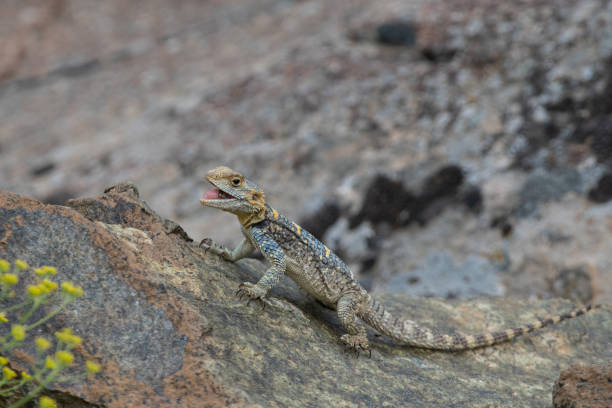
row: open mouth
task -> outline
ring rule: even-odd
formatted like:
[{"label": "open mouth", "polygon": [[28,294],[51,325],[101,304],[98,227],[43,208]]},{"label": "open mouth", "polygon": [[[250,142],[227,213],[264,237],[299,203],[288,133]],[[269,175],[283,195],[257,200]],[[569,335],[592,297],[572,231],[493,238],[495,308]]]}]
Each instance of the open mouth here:
[{"label": "open mouth", "polygon": [[235,199],[235,197],[223,191],[218,188],[214,188],[214,189],[206,191],[201,201],[215,200],[234,199]]}]

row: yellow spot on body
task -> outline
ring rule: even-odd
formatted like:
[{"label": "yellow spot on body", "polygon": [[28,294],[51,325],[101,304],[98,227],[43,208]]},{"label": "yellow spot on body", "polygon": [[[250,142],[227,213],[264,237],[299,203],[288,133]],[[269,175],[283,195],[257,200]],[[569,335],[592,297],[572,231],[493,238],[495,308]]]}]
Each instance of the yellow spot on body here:
[{"label": "yellow spot on body", "polygon": [[329,248],[325,247],[325,256],[328,257],[329,257],[330,253],[331,252]]},{"label": "yellow spot on body", "polygon": [[474,344],[475,344],[476,341],[474,336],[470,335],[466,335],[465,338],[466,341],[469,345]]},{"label": "yellow spot on body", "polygon": [[521,328],[522,329],[522,333],[525,334],[529,333],[529,327],[526,326]]},{"label": "yellow spot on body", "polygon": [[453,338],[449,335],[443,335],[445,345],[446,344],[453,344]]},{"label": "yellow spot on body", "polygon": [[505,331],[506,335],[509,339],[513,339],[511,338],[515,337],[514,331],[511,329],[509,329]]},{"label": "yellow spot on body", "polygon": [[534,329],[538,329],[542,327],[542,322],[538,321],[536,321],[533,325]]},{"label": "yellow spot on body", "polygon": [[483,336],[485,336],[487,343],[491,344],[495,342],[495,340],[494,336],[490,333],[487,333]]},{"label": "yellow spot on body", "polygon": [[301,233],[301,227],[298,225],[294,223],[294,225],[296,229],[296,232],[299,236]]},{"label": "yellow spot on body", "polygon": [[552,318],[553,323],[557,323],[561,320],[561,316],[556,316]]},{"label": "yellow spot on body", "polygon": [[275,210],[273,210],[273,216],[275,220],[277,220],[279,216],[278,212]]}]

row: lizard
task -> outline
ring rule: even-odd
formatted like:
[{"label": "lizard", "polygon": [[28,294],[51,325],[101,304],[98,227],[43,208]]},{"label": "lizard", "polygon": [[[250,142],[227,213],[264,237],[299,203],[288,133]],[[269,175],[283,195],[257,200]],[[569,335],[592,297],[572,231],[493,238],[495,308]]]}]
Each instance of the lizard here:
[{"label": "lizard", "polygon": [[237,297],[263,301],[270,290],[286,274],[313,297],[329,307],[336,310],[339,321],[347,333],[339,337],[348,351],[372,353],[365,328],[360,320],[381,333],[401,343],[415,347],[435,350],[456,351],[491,346],[531,332],[537,329],[585,314],[592,309],[590,305],[567,313],[541,319],[517,328],[490,332],[474,335],[457,333],[445,334],[420,326],[413,321],[395,318],[361,286],[347,265],[330,249],[308,232],[267,204],[264,191],[257,185],[229,167],[221,166],[207,172],[205,178],[214,188],[206,192],[200,202],[203,206],[219,209],[236,215],[241,226],[243,240],[232,250],[217,244],[208,238],[202,240],[199,246],[229,261],[236,262],[258,249],[270,266],[257,283],[245,282],[240,284],[236,293]]}]

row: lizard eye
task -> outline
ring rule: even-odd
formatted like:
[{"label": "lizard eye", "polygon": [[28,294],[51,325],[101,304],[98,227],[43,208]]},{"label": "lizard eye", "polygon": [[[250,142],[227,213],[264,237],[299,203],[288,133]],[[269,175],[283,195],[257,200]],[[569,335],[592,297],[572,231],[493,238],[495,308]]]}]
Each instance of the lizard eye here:
[{"label": "lizard eye", "polygon": [[235,186],[236,186],[240,185],[241,181],[240,178],[233,178],[231,181],[231,183]]}]

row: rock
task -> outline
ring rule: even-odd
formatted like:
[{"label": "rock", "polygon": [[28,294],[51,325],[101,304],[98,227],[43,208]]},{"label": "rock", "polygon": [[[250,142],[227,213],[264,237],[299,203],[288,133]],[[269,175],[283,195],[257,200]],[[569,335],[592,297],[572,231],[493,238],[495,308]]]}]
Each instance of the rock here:
[{"label": "rock", "polygon": [[416,37],[417,33],[415,24],[409,21],[397,20],[399,21],[391,21],[381,24],[376,28],[377,40],[382,44],[394,46],[401,46],[410,47],[414,45],[416,41]]},{"label": "rock", "polygon": [[[427,256],[422,266],[393,276],[386,285],[382,287],[386,291],[398,293],[406,293],[415,296],[439,297],[448,299],[461,298],[469,298],[479,295],[486,294],[499,295],[503,294],[503,288],[498,273],[500,268],[485,258],[474,255],[468,256],[463,263],[457,265],[449,253],[440,251],[431,251]],[[400,264],[402,259],[400,255],[398,259]],[[380,268],[386,268],[383,263]]]},{"label": "rock", "polygon": [[563,371],[554,386],[553,393],[553,404],[555,408],[609,408],[612,404],[612,365],[595,366],[575,365]]},{"label": "rock", "polygon": [[326,201],[321,204],[314,212],[301,219],[299,223],[304,229],[308,231],[314,236],[321,240],[326,232],[338,219],[342,212],[341,207],[334,201]]},{"label": "rock", "polygon": [[612,197],[612,173],[609,172],[602,175],[599,179],[596,186],[593,187],[588,193],[588,198],[592,201],[599,203],[603,203],[609,201]]},{"label": "rock", "polygon": [[[49,264],[58,267],[58,280],[71,280],[83,287],[86,295],[41,328],[41,334],[49,336],[60,327],[71,326],[84,342],[77,350],[78,360],[89,357],[102,363],[102,372],[95,380],[58,387],[51,394],[75,407],[188,407],[247,406],[451,406],[544,406],[550,402],[549,388],[561,369],[574,364],[604,364],[612,359],[609,342],[612,325],[612,309],[606,306],[589,314],[496,347],[460,353],[433,352],[406,347],[370,333],[373,345],[372,357],[356,359],[345,354],[337,339],[341,332],[335,313],[302,293],[286,278],[272,291],[271,304],[262,312],[257,304],[245,305],[233,296],[239,282],[256,280],[266,268],[261,262],[249,258],[233,265],[199,249],[177,225],[157,215],[139,198],[135,185],[124,183],[95,198],[71,200],[68,207],[48,205],[11,193],[0,191],[0,258],[23,259],[32,265]],[[557,300],[537,302],[497,298],[455,302],[380,294],[380,299],[395,313],[443,330],[483,331],[516,326],[549,313],[568,312],[573,306],[567,301]],[[19,365],[35,351],[28,346],[10,358]],[[216,231],[209,230],[202,235],[214,237]]]},{"label": "rock", "polygon": [[582,185],[582,181],[579,173],[572,169],[554,171],[552,172],[541,170],[536,171],[529,175],[522,188],[519,194],[519,200],[518,215],[523,216],[528,216],[536,213],[540,204],[554,200],[559,200],[567,193],[573,191],[580,191]]},{"label": "rock", "polygon": [[379,174],[371,180],[364,195],[361,208],[357,214],[350,219],[350,227],[353,228],[365,221],[369,221],[373,223],[387,223],[391,225],[397,225],[409,219],[411,215],[411,211],[414,206],[416,201],[416,197],[413,193],[406,189],[401,181],[395,180],[384,174]]},{"label": "rock", "polygon": [[551,291],[555,296],[577,301],[586,304],[591,303],[594,295],[593,285],[590,274],[588,272],[584,267],[563,268],[551,284]]}]

